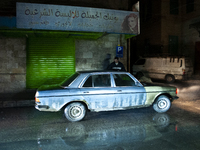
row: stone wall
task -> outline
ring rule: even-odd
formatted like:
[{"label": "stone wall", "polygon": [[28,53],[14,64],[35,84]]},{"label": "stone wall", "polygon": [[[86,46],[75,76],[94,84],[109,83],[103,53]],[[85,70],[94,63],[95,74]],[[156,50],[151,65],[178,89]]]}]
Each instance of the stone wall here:
[{"label": "stone wall", "polygon": [[24,38],[2,38],[4,39],[0,39],[0,88],[1,98],[4,98],[5,95],[11,97],[13,93],[14,94],[24,91],[26,87],[26,39]]},{"label": "stone wall", "polygon": [[[26,89],[26,38],[2,38],[0,41],[0,100],[27,99],[34,99],[35,90],[30,90]],[[103,70],[103,63],[107,56],[107,54],[111,54],[110,62],[112,62],[116,54],[116,46],[118,46],[118,41],[120,41],[120,46],[124,46],[124,54],[123,52],[124,57],[119,60],[124,64],[125,68],[127,65],[127,50],[126,39],[121,35],[114,34],[110,34],[102,37],[96,40],[76,40],[75,44],[76,48],[76,71],[85,70]]]},{"label": "stone wall", "polygon": [[103,70],[104,59],[105,60],[107,56],[107,54],[111,54],[111,58],[110,61],[111,63],[116,55],[116,46],[118,46],[118,40],[120,37],[121,45],[119,45],[124,47],[124,57],[119,59],[124,64],[125,68],[127,65],[127,61],[126,63],[127,57],[127,53],[126,55],[127,48],[126,39],[122,36],[115,34],[111,34],[104,36],[96,40],[76,40],[75,46],[76,48],[76,71],[87,70]]}]

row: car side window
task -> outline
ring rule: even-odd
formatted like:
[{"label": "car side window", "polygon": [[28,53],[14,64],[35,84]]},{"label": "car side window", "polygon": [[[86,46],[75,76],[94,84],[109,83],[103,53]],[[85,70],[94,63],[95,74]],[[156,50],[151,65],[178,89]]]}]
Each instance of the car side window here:
[{"label": "car side window", "polygon": [[92,84],[92,76],[90,76],[86,81],[83,86],[84,87],[93,87]]},{"label": "car side window", "polygon": [[110,74],[101,74],[99,75],[93,75],[88,78],[84,84],[83,87],[111,87]]},{"label": "car side window", "polygon": [[135,86],[135,82],[131,77],[126,74],[114,74],[113,76],[115,81],[115,85],[118,86]]}]

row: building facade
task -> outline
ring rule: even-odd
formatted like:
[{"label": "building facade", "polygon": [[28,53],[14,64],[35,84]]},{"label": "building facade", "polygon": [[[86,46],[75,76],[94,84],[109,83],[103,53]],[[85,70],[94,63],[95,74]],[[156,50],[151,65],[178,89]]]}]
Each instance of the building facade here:
[{"label": "building facade", "polygon": [[[141,34],[131,40],[132,42],[131,48],[134,52],[133,51],[132,57],[137,59],[139,56],[159,55],[176,56],[187,56],[191,58],[195,68],[194,69],[197,73],[199,70],[197,66],[199,66],[198,58],[200,57],[199,52],[199,44],[200,38],[199,40],[200,18],[200,12],[199,7],[200,1],[194,0],[140,0],[140,20]],[[135,52],[137,52],[137,58],[135,56]]]},{"label": "building facade", "polygon": [[[56,84],[62,81],[62,79],[67,77],[75,71],[86,70],[103,70],[104,61],[109,54],[110,58],[110,63],[116,55],[116,46],[122,46],[124,50],[123,53],[123,57],[119,60],[127,67],[127,39],[129,36],[121,34],[109,34],[101,32],[63,31],[35,30],[28,29],[22,30],[17,29],[15,20],[16,16],[16,1],[1,1],[0,17],[1,21],[0,36],[0,86],[0,100],[25,99],[34,99],[35,90],[41,85],[46,84]],[[100,8],[118,10],[128,10],[128,0],[123,1],[121,0],[116,0],[114,4],[112,0],[105,1],[79,0],[71,0],[67,1],[27,1],[27,3],[35,3],[46,4],[63,5],[83,7]]]}]

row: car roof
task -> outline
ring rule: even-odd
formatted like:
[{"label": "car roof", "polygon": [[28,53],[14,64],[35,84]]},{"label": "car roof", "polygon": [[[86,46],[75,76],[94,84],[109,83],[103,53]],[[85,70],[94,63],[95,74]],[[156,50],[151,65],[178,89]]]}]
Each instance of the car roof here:
[{"label": "car roof", "polygon": [[120,71],[120,73],[124,72],[125,73],[129,73],[125,71],[121,71],[107,70],[86,70],[84,71],[76,71],[79,73],[101,73],[102,72],[109,73],[113,72],[111,73],[119,73]]},{"label": "car roof", "polygon": [[97,74],[105,74],[103,73],[108,74],[112,73],[117,74],[128,74],[132,75],[128,72],[124,71],[120,71],[106,70],[87,70],[83,71],[78,71],[75,73],[79,74],[76,78],[68,87],[69,88],[77,88],[79,86],[83,79],[85,79],[88,75]]}]

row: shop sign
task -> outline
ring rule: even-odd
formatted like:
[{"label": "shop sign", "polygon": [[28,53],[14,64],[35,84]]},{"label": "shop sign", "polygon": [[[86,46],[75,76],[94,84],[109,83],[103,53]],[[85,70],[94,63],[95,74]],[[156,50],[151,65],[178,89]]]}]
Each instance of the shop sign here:
[{"label": "shop sign", "polygon": [[85,7],[66,6],[60,5],[52,5],[27,3],[23,3],[17,2],[17,9],[16,13],[17,23],[17,28],[24,29],[34,29],[55,30],[80,31],[103,32],[111,33],[128,34],[132,34],[136,35],[139,34],[139,12],[125,11],[105,9],[101,9]]}]

